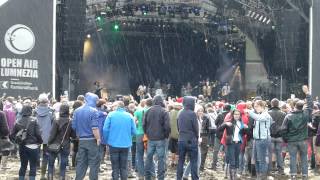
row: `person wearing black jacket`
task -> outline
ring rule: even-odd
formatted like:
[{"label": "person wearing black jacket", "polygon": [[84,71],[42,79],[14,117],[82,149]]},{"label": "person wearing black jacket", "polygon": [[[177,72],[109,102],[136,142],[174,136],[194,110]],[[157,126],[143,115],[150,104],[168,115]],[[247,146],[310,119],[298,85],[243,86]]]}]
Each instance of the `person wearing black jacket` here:
[{"label": "person wearing black jacket", "polygon": [[65,173],[68,160],[68,158],[70,151],[70,137],[75,138],[76,136],[74,131],[72,130],[70,122],[69,113],[69,106],[66,104],[62,104],[60,107],[59,116],[60,114],[59,119],[55,120],[52,127],[49,138],[48,145],[55,144],[61,144],[61,149],[58,153],[50,152],[49,153],[49,161],[48,174],[48,178],[49,180],[53,180],[54,174],[54,166],[55,160],[59,154],[60,156],[60,180],[65,180]]},{"label": "person wearing black jacket", "polygon": [[280,129],[286,115],[285,113],[280,110],[279,105],[279,100],[275,98],[271,100],[271,107],[269,111],[268,112],[271,117],[272,117],[273,121],[271,127],[271,153],[274,152],[276,157],[276,162],[272,161],[272,155],[269,155],[269,162],[273,162],[269,164],[269,169],[275,169],[275,165],[277,164],[277,169],[279,173],[279,174],[284,175],[284,168],[282,154],[282,145],[283,141],[281,136]]},{"label": "person wearing black jacket", "polygon": [[[312,115],[312,127],[311,131],[313,135],[314,136],[315,136],[313,143],[314,152],[313,153],[315,157],[314,168],[314,173],[315,175],[319,175],[320,173],[320,147],[316,145],[319,145],[317,141],[316,143],[317,138],[318,140],[320,135],[318,132],[320,132],[320,112],[319,105],[315,103]],[[318,139],[317,137],[318,135]]]},{"label": "person wearing black jacket", "polygon": [[156,152],[158,156],[158,169],[157,174],[159,180],[164,180],[165,178],[166,156],[167,140],[171,131],[170,126],[170,120],[168,112],[165,110],[163,100],[161,96],[155,96],[153,100],[153,105],[145,114],[143,121],[143,129],[148,138],[147,158],[145,168],[145,176],[146,180],[150,180],[152,175],[152,171],[153,159],[154,153]]},{"label": "person wearing black jacket", "polygon": [[183,168],[186,154],[190,155],[189,156],[190,161],[191,165],[191,175],[193,180],[197,180],[199,179],[198,170],[198,147],[200,134],[199,129],[199,122],[198,122],[196,113],[194,112],[195,104],[195,98],[188,96],[187,96],[183,98],[183,104],[184,108],[180,113],[178,117],[178,128],[179,136],[178,140],[179,158],[177,170],[177,180],[181,180],[183,175]]},{"label": "person wearing black jacket", "polygon": [[18,123],[16,123],[13,130],[12,137],[16,137],[16,135],[20,130],[25,129],[26,129],[27,133],[26,139],[20,144],[19,145],[20,163],[21,162],[19,173],[19,180],[24,180],[28,163],[30,164],[29,179],[31,180],[35,180],[36,173],[37,169],[37,161],[40,153],[39,152],[39,146],[43,141],[41,135],[40,128],[38,124],[35,119],[31,117],[33,111],[31,106],[29,105],[24,105],[21,111],[22,118],[21,119]]},{"label": "person wearing black jacket", "polygon": [[239,163],[240,147],[243,140],[242,138],[243,132],[244,129],[249,127],[242,122],[241,116],[241,112],[237,109],[233,111],[231,115],[232,117],[231,121],[227,122],[224,122],[217,130],[217,131],[222,132],[226,131],[226,139],[224,140],[226,144],[227,150],[226,154],[227,162],[229,162],[230,166],[229,172],[230,180],[235,180],[236,178],[236,172],[238,168],[239,170]]},{"label": "person wearing black jacket", "polygon": [[[7,138],[9,135],[9,130],[5,113],[0,108],[0,138],[3,139]],[[1,169],[2,168],[6,168],[7,163],[7,156],[8,156],[10,152],[9,151],[5,151],[3,150],[4,146],[3,144],[0,144],[0,165],[2,165]],[[1,102],[0,102],[1,104],[3,103]]]},{"label": "person wearing black jacket", "polygon": [[[221,139],[223,135],[223,132],[218,132],[217,131],[214,145],[213,156],[213,160],[211,168],[211,170],[212,168],[215,172],[218,159],[218,155],[221,145]],[[217,128],[219,128],[224,121],[225,117],[231,110],[231,106],[228,104],[227,103],[224,107],[224,111],[218,115],[218,116],[215,122]]]},{"label": "person wearing black jacket", "polygon": [[198,122],[199,120],[201,123],[200,133],[201,141],[200,147],[201,151],[201,158],[200,171],[203,171],[205,166],[205,163],[208,151],[208,140],[209,130],[210,122],[208,117],[204,113],[204,108],[202,107],[200,107],[197,111]]}]

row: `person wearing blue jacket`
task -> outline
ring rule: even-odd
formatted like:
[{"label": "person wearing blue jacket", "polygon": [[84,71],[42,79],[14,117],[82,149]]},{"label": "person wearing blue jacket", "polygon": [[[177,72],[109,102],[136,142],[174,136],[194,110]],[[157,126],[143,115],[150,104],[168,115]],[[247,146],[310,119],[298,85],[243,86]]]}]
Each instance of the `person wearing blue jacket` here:
[{"label": "person wearing blue jacket", "polygon": [[98,120],[99,132],[101,136],[101,140],[100,153],[101,163],[105,162],[104,161],[105,154],[106,150],[106,146],[107,144],[105,139],[104,139],[102,135],[103,133],[103,129],[104,125],[107,115],[107,110],[105,106],[106,102],[107,101],[103,99],[99,99],[99,100],[97,104],[98,116]]},{"label": "person wearing blue jacket", "polygon": [[74,111],[72,125],[72,127],[75,131],[78,138],[79,136],[79,144],[77,156],[76,180],[81,180],[85,177],[88,166],[90,167],[89,180],[98,180],[98,175],[100,163],[100,155],[99,151],[101,140],[99,130],[98,116],[98,112],[96,108],[96,105],[98,101],[98,96],[90,92],[85,94],[85,104]]},{"label": "person wearing blue jacket", "polygon": [[248,111],[249,115],[254,121],[253,135],[254,141],[254,155],[256,159],[256,164],[255,164],[257,175],[257,179],[267,179],[268,164],[266,159],[269,157],[269,153],[268,149],[271,144],[271,137],[270,128],[272,120],[272,118],[266,110],[265,102],[261,100],[257,100],[254,104],[254,110]]},{"label": "person wearing blue jacket", "polygon": [[128,155],[129,149],[132,145],[132,138],[136,133],[136,126],[132,115],[125,111],[124,105],[125,104],[121,101],[116,102],[116,110],[108,114],[103,129],[103,136],[105,140],[109,146],[110,150],[110,156],[112,167],[112,179],[119,179],[119,175],[122,180],[127,179],[128,175]]}]

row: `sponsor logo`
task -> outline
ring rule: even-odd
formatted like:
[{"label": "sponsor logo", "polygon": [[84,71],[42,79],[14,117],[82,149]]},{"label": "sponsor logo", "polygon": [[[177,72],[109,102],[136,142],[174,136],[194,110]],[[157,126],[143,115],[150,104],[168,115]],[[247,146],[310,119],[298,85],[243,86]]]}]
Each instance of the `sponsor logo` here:
[{"label": "sponsor logo", "polygon": [[33,48],[35,44],[35,38],[34,34],[30,28],[24,25],[20,24],[16,24],[9,28],[6,33],[4,39],[6,47],[12,52],[12,53],[21,55],[30,52]]},{"label": "sponsor logo", "polygon": [[0,81],[0,89],[9,89],[8,85],[9,81]]}]

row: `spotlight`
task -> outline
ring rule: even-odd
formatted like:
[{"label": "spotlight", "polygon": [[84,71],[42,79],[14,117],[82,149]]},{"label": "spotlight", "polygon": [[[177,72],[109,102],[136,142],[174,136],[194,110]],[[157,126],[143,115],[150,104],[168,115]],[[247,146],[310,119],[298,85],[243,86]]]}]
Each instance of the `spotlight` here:
[{"label": "spotlight", "polygon": [[250,15],[252,12],[253,11],[249,10],[247,15],[245,16],[250,16]]},{"label": "spotlight", "polygon": [[251,19],[252,18],[254,17],[256,13],[254,11],[251,15]]},{"label": "spotlight", "polygon": [[91,35],[89,34],[88,33],[86,37],[89,39],[91,38]]},{"label": "spotlight", "polygon": [[259,21],[263,21],[262,20],[264,16],[261,16],[259,19]]},{"label": "spotlight", "polygon": [[265,23],[268,24],[271,22],[271,19],[270,19]]},{"label": "spotlight", "polygon": [[204,43],[208,43],[208,39],[203,40],[206,42]]},{"label": "spotlight", "polygon": [[265,17],[262,22],[265,23],[267,19],[267,17]]},{"label": "spotlight", "polygon": [[101,21],[101,17],[99,16],[95,19],[97,19],[97,21]]}]

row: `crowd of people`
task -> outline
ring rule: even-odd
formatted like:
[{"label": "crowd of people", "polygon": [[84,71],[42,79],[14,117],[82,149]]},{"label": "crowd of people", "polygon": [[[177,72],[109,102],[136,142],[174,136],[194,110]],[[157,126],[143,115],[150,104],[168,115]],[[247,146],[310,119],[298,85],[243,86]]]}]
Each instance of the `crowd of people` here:
[{"label": "crowd of people", "polygon": [[[84,179],[89,168],[89,180],[97,180],[101,166],[105,161],[110,160],[112,168],[112,179],[125,179],[136,176],[139,180],[145,179],[149,180],[153,179],[164,180],[169,168],[176,171],[176,180],[191,178],[195,180],[199,179],[201,172],[207,169],[224,172],[225,178],[233,180],[250,176],[260,180],[268,179],[269,175],[288,176],[293,180],[301,176],[304,180],[308,179],[308,166],[314,170],[315,176],[319,176],[320,162],[320,103],[312,100],[311,95],[307,86],[302,87],[306,99],[289,99],[285,101],[280,101],[275,98],[270,101],[257,97],[251,100],[240,100],[233,105],[223,101],[208,101],[202,96],[197,97],[187,96],[179,98],[171,98],[167,100],[158,95],[152,98],[142,99],[139,103],[128,97],[123,97],[111,103],[106,99],[100,99],[96,94],[88,92],[84,95],[79,95],[76,101],[72,102],[63,97],[57,102],[49,99],[46,94],[40,94],[37,100],[27,99],[20,99],[16,100],[12,97],[7,97],[1,101],[0,112],[0,143],[1,171],[10,168],[7,163],[8,157],[19,158],[20,162],[19,180],[25,180],[28,163],[30,167],[29,179],[34,180],[36,176],[36,170],[40,168],[41,179],[66,179],[66,166],[75,168],[76,180]],[[284,171],[286,157],[289,157],[290,172],[286,175]],[[59,174],[55,174],[54,166],[58,159],[60,166]],[[224,162],[222,166],[218,166],[220,160]]]}]

